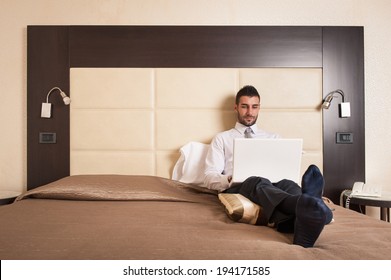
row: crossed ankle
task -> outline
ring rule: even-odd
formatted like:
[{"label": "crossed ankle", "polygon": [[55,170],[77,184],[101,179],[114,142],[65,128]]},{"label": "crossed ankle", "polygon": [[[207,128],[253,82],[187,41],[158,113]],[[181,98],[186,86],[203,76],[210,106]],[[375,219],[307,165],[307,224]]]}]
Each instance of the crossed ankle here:
[{"label": "crossed ankle", "polygon": [[313,247],[315,243],[322,231],[327,220],[327,212],[329,209],[320,199],[309,196],[310,195],[303,194],[299,199],[296,211],[296,218],[295,223],[294,238],[293,242],[294,244],[302,246],[306,248]]}]

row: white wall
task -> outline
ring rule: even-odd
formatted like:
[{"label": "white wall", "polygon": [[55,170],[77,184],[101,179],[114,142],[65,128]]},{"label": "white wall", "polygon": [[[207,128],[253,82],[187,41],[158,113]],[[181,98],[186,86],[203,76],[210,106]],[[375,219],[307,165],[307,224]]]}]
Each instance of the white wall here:
[{"label": "white wall", "polygon": [[366,171],[367,183],[378,184],[391,191],[391,148],[391,131],[389,127],[391,116],[387,109],[391,107],[391,80],[389,76],[391,65],[391,18],[389,14],[391,7],[391,1],[385,0],[246,0],[82,0],[0,0],[0,41],[1,45],[0,58],[0,126],[1,130],[0,147],[0,190],[24,190],[26,186],[26,74],[26,25],[33,25],[313,25],[364,26],[365,37],[366,143]]}]

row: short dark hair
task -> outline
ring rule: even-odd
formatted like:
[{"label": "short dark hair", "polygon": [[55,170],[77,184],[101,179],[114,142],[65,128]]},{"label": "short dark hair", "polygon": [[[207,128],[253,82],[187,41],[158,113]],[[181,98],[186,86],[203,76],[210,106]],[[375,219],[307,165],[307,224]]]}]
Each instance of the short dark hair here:
[{"label": "short dark hair", "polygon": [[236,95],[236,101],[235,99],[236,104],[239,104],[239,101],[242,96],[257,97],[260,99],[260,96],[258,92],[255,87],[250,85],[246,85],[239,90]]}]

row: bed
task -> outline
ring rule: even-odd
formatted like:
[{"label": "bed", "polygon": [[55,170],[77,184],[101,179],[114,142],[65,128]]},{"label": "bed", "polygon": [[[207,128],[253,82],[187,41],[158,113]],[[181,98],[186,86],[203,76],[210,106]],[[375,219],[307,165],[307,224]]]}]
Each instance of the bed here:
[{"label": "bed", "polygon": [[[365,143],[363,125],[363,30],[359,27],[276,27],[74,26],[30,26],[28,30],[28,87],[27,192],[18,197],[14,204],[0,207],[0,259],[127,259],[176,260],[317,259],[391,259],[391,228],[390,224],[338,206],[341,191],[351,186],[354,181],[365,181]],[[202,160],[206,146],[216,132],[230,128],[236,116],[232,113],[233,95],[239,87],[249,83],[262,89],[262,126],[273,130],[285,137],[304,138],[302,172],[313,162],[320,167],[326,179],[324,200],[334,213],[334,222],[327,225],[313,248],[306,249],[292,244],[293,235],[280,233],[272,228],[257,225],[257,214],[261,208],[240,197],[226,198],[201,186]],[[339,119],[337,103],[325,114],[320,108],[322,99],[329,91],[341,87],[346,91],[352,107],[352,118]],[[64,106],[61,100],[53,96],[53,118],[39,119],[41,104],[55,82],[72,98],[71,106]],[[335,134],[340,130],[354,133],[355,143],[347,145],[335,144]],[[44,144],[37,141],[41,131],[57,133],[57,144]],[[345,164],[344,157],[357,159],[350,164]],[[141,136],[133,132],[145,129]],[[178,123],[177,127],[171,129],[171,123]]]},{"label": "bed", "polygon": [[326,204],[333,209],[335,221],[327,225],[313,248],[306,249],[292,244],[293,234],[279,233],[272,228],[231,220],[216,193],[194,185],[155,176],[107,175],[76,175],[67,177],[30,191],[17,198],[14,204],[1,207],[0,218],[2,225],[0,232],[0,259],[46,259],[105,260],[109,259],[148,260],[221,260],[230,259],[245,260],[270,259],[283,260],[298,259],[302,260],[391,259],[391,224],[346,209],[329,201]]}]

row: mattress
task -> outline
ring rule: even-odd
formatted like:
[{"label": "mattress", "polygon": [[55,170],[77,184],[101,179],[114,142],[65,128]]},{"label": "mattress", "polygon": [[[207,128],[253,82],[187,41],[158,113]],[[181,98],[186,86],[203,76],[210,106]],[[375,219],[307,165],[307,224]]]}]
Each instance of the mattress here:
[{"label": "mattress", "polygon": [[77,175],[70,176],[26,192],[17,198],[13,204],[0,207],[0,256],[1,260],[28,259],[49,260],[53,259],[64,260],[218,260],[257,260],[261,259],[276,260],[322,260],[391,259],[391,228],[390,224],[336,205],[326,199],[326,203],[334,212],[334,222],[325,227],[313,248],[305,248],[292,244],[293,234],[280,233],[273,228],[235,221],[227,215],[225,206],[220,202],[217,193],[197,186],[155,176],[109,175]]}]

